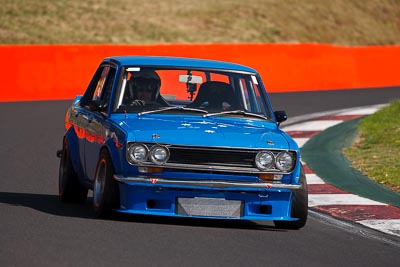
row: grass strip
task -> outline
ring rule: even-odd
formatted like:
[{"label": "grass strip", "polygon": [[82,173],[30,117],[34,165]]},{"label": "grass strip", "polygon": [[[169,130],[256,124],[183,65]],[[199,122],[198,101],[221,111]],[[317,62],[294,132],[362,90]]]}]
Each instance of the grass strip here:
[{"label": "grass strip", "polygon": [[400,101],[395,101],[388,106],[369,116],[361,120],[358,129],[358,135],[353,144],[349,147],[344,149],[344,153],[351,162],[353,166],[367,176],[379,183],[390,188],[396,192],[400,192],[400,114]]},{"label": "grass strip", "polygon": [[376,182],[364,175],[358,170],[353,167],[351,163],[343,153],[343,149],[350,146],[357,135],[358,126],[361,118],[350,120],[329,128],[309,140],[302,148],[302,158],[313,171],[326,182],[348,192],[381,202],[400,207],[400,194],[389,189]]}]

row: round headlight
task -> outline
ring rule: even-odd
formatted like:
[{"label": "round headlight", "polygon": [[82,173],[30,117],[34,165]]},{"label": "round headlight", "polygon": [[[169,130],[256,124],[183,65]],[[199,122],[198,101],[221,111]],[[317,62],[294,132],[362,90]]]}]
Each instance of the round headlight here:
[{"label": "round headlight", "polygon": [[295,159],[293,155],[290,153],[285,151],[281,151],[276,157],[276,166],[279,170],[287,172],[287,171],[291,171],[293,168],[295,163]]},{"label": "round headlight", "polygon": [[148,147],[142,144],[133,144],[128,147],[127,154],[128,161],[131,163],[141,163],[146,161],[148,157]]},{"label": "round headlight", "polygon": [[150,149],[150,158],[153,163],[160,165],[166,163],[166,162],[169,158],[170,154],[168,148],[164,146],[156,145]]},{"label": "round headlight", "polygon": [[255,163],[258,169],[263,170],[265,170],[273,168],[274,164],[274,156],[272,152],[266,151],[262,151],[257,154],[255,159]]}]

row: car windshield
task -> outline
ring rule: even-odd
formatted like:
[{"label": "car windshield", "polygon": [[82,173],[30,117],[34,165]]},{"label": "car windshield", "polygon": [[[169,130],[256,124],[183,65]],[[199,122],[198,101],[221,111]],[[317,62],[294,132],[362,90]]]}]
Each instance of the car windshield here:
[{"label": "car windshield", "polygon": [[[261,82],[254,73],[247,73],[206,69],[168,69],[146,68],[133,66],[124,69],[114,95],[113,113],[136,113],[140,115],[151,114],[188,114],[200,116],[238,116],[255,119],[272,120],[271,109],[266,94]],[[257,116],[248,116],[254,114]]]}]

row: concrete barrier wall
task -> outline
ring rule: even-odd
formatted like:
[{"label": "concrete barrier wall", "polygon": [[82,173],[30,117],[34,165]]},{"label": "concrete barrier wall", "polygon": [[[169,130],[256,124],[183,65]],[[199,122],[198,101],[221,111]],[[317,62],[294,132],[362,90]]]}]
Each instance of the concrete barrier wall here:
[{"label": "concrete barrier wall", "polygon": [[71,99],[77,94],[83,93],[94,72],[103,58],[116,55],[150,55],[194,57],[229,61],[250,66],[258,70],[261,74],[269,92],[284,92],[341,89],[400,86],[400,46],[349,47],[318,44],[165,44],[163,45],[32,45],[0,46],[0,55],[3,60],[1,66],[1,92],[0,101],[52,100]]}]

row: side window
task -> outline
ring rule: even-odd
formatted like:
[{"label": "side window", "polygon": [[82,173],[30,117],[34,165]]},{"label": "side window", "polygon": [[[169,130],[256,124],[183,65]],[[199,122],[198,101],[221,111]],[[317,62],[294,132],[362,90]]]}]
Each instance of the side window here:
[{"label": "side window", "polygon": [[101,66],[96,73],[84,97],[85,98],[84,105],[90,108],[94,108],[100,111],[106,111],[111,97],[113,82],[114,84],[116,70],[112,67],[107,65],[108,66]]},{"label": "side window", "polygon": [[100,78],[97,82],[94,93],[92,97],[93,102],[94,101],[98,101],[101,100],[102,95],[105,82],[108,74],[110,70],[110,67],[108,66],[106,66],[103,70],[101,74]]},{"label": "side window", "polygon": [[100,101],[101,101],[108,104],[110,100],[112,91],[112,89],[115,78],[116,69],[112,67],[110,67],[102,89],[100,95]]}]

